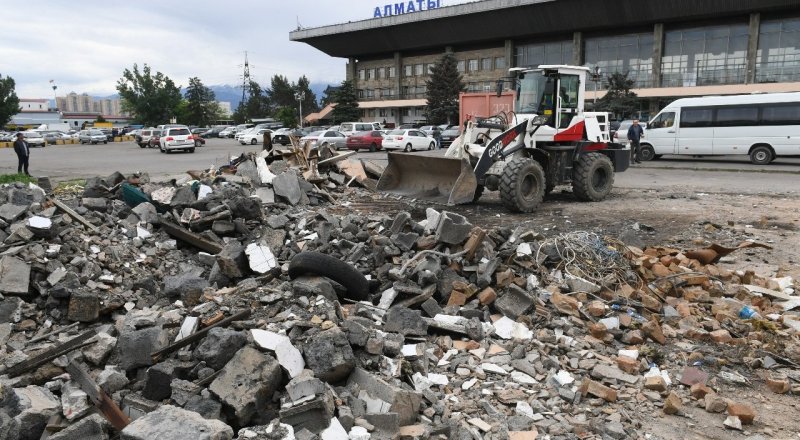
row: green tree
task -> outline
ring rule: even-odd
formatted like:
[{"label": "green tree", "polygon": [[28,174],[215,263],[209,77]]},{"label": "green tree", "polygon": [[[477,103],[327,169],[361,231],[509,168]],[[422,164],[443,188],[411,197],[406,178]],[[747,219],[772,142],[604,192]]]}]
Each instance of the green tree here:
[{"label": "green tree", "polygon": [[278,109],[282,107],[291,107],[295,105],[295,86],[289,82],[287,78],[282,75],[274,75],[271,80],[270,88],[267,92],[271,105]]},{"label": "green tree", "polygon": [[15,92],[15,82],[13,78],[7,76],[4,78],[0,74],[0,127],[4,126],[11,120],[13,116],[20,112],[19,100]]},{"label": "green tree", "polygon": [[338,123],[350,121],[359,121],[361,113],[355,89],[351,81],[346,80],[342,82],[340,87],[333,98],[336,104],[331,113],[331,117],[334,123]]},{"label": "green tree", "polygon": [[131,112],[139,122],[147,126],[152,126],[166,122],[175,115],[175,110],[182,99],[180,88],[168,77],[159,71],[153,76],[150,66],[145,63],[140,73],[138,66],[134,63],[133,70],[125,69],[122,78],[118,80],[117,88],[125,111]]},{"label": "green tree", "polygon": [[215,93],[209,88],[203,85],[202,81],[196,77],[189,78],[189,84],[186,90],[185,96],[187,103],[187,117],[185,123],[204,127],[209,125],[212,121],[217,119],[217,115],[219,108],[215,100]]},{"label": "green tree", "polygon": [[289,107],[280,107],[275,114],[275,119],[283,124],[284,127],[293,127],[297,126],[299,121],[298,116],[296,109]]},{"label": "green tree", "polygon": [[175,108],[173,114],[177,123],[186,124],[190,124],[191,112],[188,100],[182,98]]},{"label": "green tree", "polygon": [[245,101],[241,101],[231,117],[235,124],[241,124],[246,122],[248,118],[247,115],[247,107]]},{"label": "green tree", "polygon": [[269,96],[265,94],[260,85],[254,81],[250,81],[249,96],[245,105],[246,114],[246,119],[249,120],[255,118],[263,118],[271,113]]},{"label": "green tree", "polygon": [[628,72],[623,73],[615,72],[607,76],[608,83],[606,95],[597,101],[596,108],[599,110],[606,111],[616,116],[621,119],[627,118],[638,110],[638,98],[636,94],[630,90],[636,85],[634,80],[630,78]]},{"label": "green tree", "polygon": [[427,91],[427,105],[425,113],[428,122],[432,124],[457,123],[459,112],[459,93],[466,89],[463,79],[457,67],[457,62],[453,54],[447,53],[432,66],[430,79],[426,81]]},{"label": "green tree", "polygon": [[323,92],[323,95],[320,101],[320,107],[324,107],[331,103],[335,102],[335,95],[338,90],[338,87],[329,85]]},{"label": "green tree", "polygon": [[101,115],[98,115],[95,122],[102,123],[103,123],[107,122],[105,118]]}]

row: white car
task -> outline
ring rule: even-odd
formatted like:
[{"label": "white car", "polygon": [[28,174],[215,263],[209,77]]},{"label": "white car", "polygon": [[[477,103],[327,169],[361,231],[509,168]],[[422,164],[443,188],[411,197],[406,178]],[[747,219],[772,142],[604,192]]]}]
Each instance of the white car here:
[{"label": "white car", "polygon": [[264,133],[268,133],[272,134],[272,130],[262,128],[254,132],[250,132],[241,135],[237,135],[237,138],[240,144],[245,145],[249,144],[251,145],[255,145],[263,142]]},{"label": "white car", "polygon": [[159,148],[162,153],[169,153],[176,150],[181,150],[194,153],[195,149],[195,140],[187,126],[182,128],[167,128],[162,133],[159,140]]},{"label": "white car", "polygon": [[346,148],[346,137],[342,132],[331,130],[322,130],[313,132],[308,135],[301,138],[300,141],[301,145],[310,140],[310,146],[313,147],[330,145],[336,150]]},{"label": "white car", "polygon": [[221,138],[225,138],[230,137],[231,133],[235,131],[235,127],[228,127],[218,133],[218,136]]},{"label": "white car", "polygon": [[406,152],[409,152],[417,149],[424,150],[433,150],[436,145],[435,140],[429,137],[423,132],[417,129],[398,129],[390,131],[384,138],[382,144],[384,149],[391,150],[396,150],[401,149]]}]

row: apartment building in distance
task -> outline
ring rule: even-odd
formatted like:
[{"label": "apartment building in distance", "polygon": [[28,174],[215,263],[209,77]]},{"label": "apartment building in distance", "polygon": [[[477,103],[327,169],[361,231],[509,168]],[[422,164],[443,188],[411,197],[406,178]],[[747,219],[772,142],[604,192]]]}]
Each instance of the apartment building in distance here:
[{"label": "apartment building in distance", "polygon": [[[797,0],[642,0],[635,2],[624,0],[487,0],[396,15],[397,8],[379,8],[381,15],[365,9],[366,20],[291,31],[289,40],[307,43],[328,55],[347,59],[345,77],[353,81],[358,92],[363,121],[421,122],[424,118],[426,85],[431,65],[446,52],[454,53],[469,92],[493,91],[497,80],[507,75],[510,67],[533,67],[544,64],[569,64],[600,68],[603,73],[626,72],[635,82],[635,92],[642,98],[641,117],[646,117],[679,97],[747,93],[800,91],[800,9]],[[587,85],[586,100],[604,96],[604,80]]]},{"label": "apartment building in distance", "polygon": [[85,93],[79,94],[72,92],[63,97],[57,97],[56,100],[58,109],[63,112],[76,113],[96,113],[105,116],[124,116],[125,114],[122,109],[120,99],[116,98],[95,98]]}]

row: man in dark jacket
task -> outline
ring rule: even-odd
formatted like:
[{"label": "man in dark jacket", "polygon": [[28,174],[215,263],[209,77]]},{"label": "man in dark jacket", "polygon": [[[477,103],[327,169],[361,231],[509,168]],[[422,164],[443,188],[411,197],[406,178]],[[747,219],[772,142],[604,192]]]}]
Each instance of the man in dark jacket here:
[{"label": "man in dark jacket", "polygon": [[26,142],[25,142],[23,133],[17,133],[17,139],[14,143],[14,150],[17,155],[18,159],[18,174],[22,174],[23,170],[26,175],[30,175],[28,171],[29,163],[30,148]]},{"label": "man in dark jacket", "polygon": [[631,125],[628,130],[627,135],[628,140],[630,140],[632,153],[634,162],[638,164],[641,163],[641,154],[640,141],[644,134],[643,128],[639,124],[639,119],[634,119]]}]

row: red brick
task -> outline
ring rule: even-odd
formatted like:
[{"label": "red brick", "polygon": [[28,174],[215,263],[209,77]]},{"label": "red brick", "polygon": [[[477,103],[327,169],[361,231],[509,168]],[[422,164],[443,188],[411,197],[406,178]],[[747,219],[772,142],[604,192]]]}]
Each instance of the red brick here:
[{"label": "red brick", "polygon": [[658,376],[650,376],[646,377],[644,387],[647,389],[659,392],[663,392],[667,390],[667,386],[663,378],[664,377]]},{"label": "red brick", "polygon": [[457,290],[453,290],[450,295],[447,305],[450,306],[462,306],[466,304],[467,299],[465,294]]},{"label": "red brick", "polygon": [[583,396],[587,396],[587,393],[610,402],[615,402],[617,399],[617,391],[590,379],[585,379],[580,388]]},{"label": "red brick", "polygon": [[690,394],[696,399],[703,399],[706,395],[715,392],[706,385],[702,383],[696,383],[690,387]]},{"label": "red brick", "polygon": [[766,383],[769,389],[773,392],[779,394],[784,394],[788,392],[790,388],[790,385],[788,380],[784,378],[767,378]]},{"label": "red brick", "polygon": [[630,374],[636,374],[640,371],[641,367],[641,361],[625,356],[619,356],[616,360],[618,367],[622,370]]},{"label": "red brick", "polygon": [[677,414],[682,411],[682,400],[675,392],[671,392],[665,401],[663,411],[665,414],[672,415]]},{"label": "red brick", "polygon": [[727,411],[729,415],[739,417],[742,423],[747,425],[752,424],[756,416],[754,409],[750,405],[736,403],[732,403],[728,405]]},{"label": "red brick", "polygon": [[713,341],[717,343],[730,343],[733,339],[729,332],[724,329],[720,329],[711,332],[710,335]]},{"label": "red brick", "polygon": [[651,320],[642,325],[641,329],[644,334],[651,339],[656,342],[663,345],[666,343],[666,338],[659,323],[655,320]]},{"label": "red brick", "polygon": [[478,296],[479,301],[483,305],[487,305],[492,303],[496,300],[497,296],[496,292],[491,287],[487,287],[487,288],[480,292]]},{"label": "red brick", "polygon": [[680,381],[683,385],[690,386],[699,383],[705,384],[708,379],[708,373],[691,366],[688,366],[684,368]]}]

